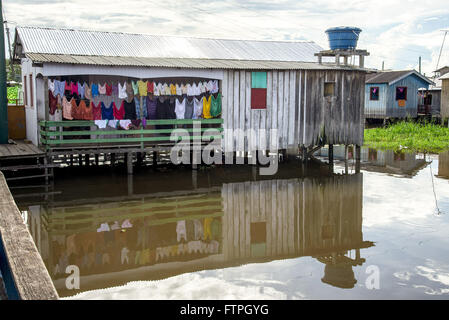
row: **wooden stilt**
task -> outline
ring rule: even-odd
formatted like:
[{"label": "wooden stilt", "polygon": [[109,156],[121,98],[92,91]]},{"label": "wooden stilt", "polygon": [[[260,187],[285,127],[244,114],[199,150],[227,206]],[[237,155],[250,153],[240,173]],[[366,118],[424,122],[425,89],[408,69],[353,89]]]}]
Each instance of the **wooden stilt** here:
[{"label": "wooden stilt", "polygon": [[329,162],[329,167],[332,172],[333,172],[334,160],[333,148],[333,144],[329,144],[328,156]]},{"label": "wooden stilt", "polygon": [[345,161],[344,159],[345,163],[345,174],[348,174],[349,173],[348,166],[348,145],[345,145],[345,149],[344,153]]},{"label": "wooden stilt", "polygon": [[133,173],[133,154],[132,152],[128,152],[126,155],[127,167],[127,171],[128,175],[132,175]]},{"label": "wooden stilt", "polygon": [[356,173],[359,173],[360,172],[360,168],[361,152],[361,147],[357,145],[356,146],[355,154],[356,162]]},{"label": "wooden stilt", "polygon": [[157,167],[158,159],[158,153],[157,151],[153,151],[152,156],[152,161],[153,161],[152,163],[153,167]]}]

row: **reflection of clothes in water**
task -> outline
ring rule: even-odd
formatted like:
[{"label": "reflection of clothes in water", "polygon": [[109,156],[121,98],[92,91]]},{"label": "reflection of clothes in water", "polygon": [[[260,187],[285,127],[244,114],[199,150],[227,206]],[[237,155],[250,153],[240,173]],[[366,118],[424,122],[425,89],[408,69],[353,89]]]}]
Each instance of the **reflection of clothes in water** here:
[{"label": "reflection of clothes in water", "polygon": [[68,256],[65,254],[64,254],[60,257],[59,261],[59,265],[60,271],[61,273],[65,273],[65,271],[68,265]]},{"label": "reflection of clothes in water", "polygon": [[150,261],[150,251],[149,249],[145,249],[141,251],[139,263],[141,265],[145,265],[149,263]]},{"label": "reflection of clothes in water", "polygon": [[159,247],[157,248],[156,249],[156,261],[161,260],[165,259],[163,258],[168,258],[170,254],[170,247]]},{"label": "reflection of clothes in water", "polygon": [[214,218],[205,218],[204,221],[204,240],[208,240],[207,239],[211,240],[212,238],[211,227],[211,223],[213,219]]},{"label": "reflection of clothes in water", "polygon": [[212,239],[216,240],[220,240],[221,238],[221,223],[219,219],[213,219],[212,224],[211,222],[211,227]]},{"label": "reflection of clothes in water", "polygon": [[136,251],[134,262],[135,265],[139,264],[141,252],[140,250],[138,251]]},{"label": "reflection of clothes in water", "polygon": [[194,240],[194,222],[191,220],[187,220],[186,223],[186,231],[187,241]]},{"label": "reflection of clothes in water", "polygon": [[188,252],[191,253],[197,253],[201,252],[202,246],[202,242],[198,240],[194,240],[196,241],[192,241],[188,242]]},{"label": "reflection of clothes in water", "polygon": [[185,241],[187,241],[186,228],[186,221],[184,220],[177,222],[176,230],[177,234],[177,241],[180,242],[183,237]]},{"label": "reflection of clothes in water", "polygon": [[102,257],[102,263],[103,265],[108,264],[110,264],[110,257],[108,253],[104,253]]},{"label": "reflection of clothes in water", "polygon": [[66,252],[69,257],[72,253],[76,253],[77,249],[76,251],[75,237],[76,235],[74,234],[69,236],[68,236],[66,240]]},{"label": "reflection of clothes in water", "polygon": [[177,254],[179,255],[183,254],[182,255],[188,252],[188,247],[187,243],[181,243],[178,245],[178,249]]},{"label": "reflection of clothes in water", "polygon": [[93,252],[89,252],[87,256],[88,256],[88,268],[91,268],[95,262],[95,253]]},{"label": "reflection of clothes in water", "polygon": [[172,257],[177,255],[178,253],[178,245],[172,245],[170,248],[170,256],[172,256]]},{"label": "reflection of clothes in water", "polygon": [[193,222],[194,222],[194,238],[195,240],[199,240],[202,239],[203,235],[203,226],[199,220],[195,219]]},{"label": "reflection of clothes in water", "polygon": [[102,257],[101,253],[97,252],[99,253],[96,253],[95,260],[95,264],[97,265],[101,265],[102,261]]},{"label": "reflection of clothes in water", "polygon": [[121,251],[121,264],[124,264],[125,260],[128,265],[129,263],[129,256],[128,258],[129,249],[127,247],[123,247]]}]

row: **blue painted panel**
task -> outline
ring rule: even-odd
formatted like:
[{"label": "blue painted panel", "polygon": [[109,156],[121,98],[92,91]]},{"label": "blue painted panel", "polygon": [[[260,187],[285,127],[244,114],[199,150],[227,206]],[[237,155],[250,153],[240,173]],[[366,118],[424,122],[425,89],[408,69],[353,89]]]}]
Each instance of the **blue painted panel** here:
[{"label": "blue painted panel", "polygon": [[[387,84],[365,84],[365,118],[384,118],[386,114],[387,89]],[[370,100],[370,91],[372,87],[379,87],[379,100]]]},{"label": "blue painted panel", "polygon": [[[388,117],[400,118],[413,117],[417,117],[418,95],[418,88],[428,88],[428,83],[422,80],[414,75],[409,76],[389,86],[388,91],[388,95],[386,115]],[[396,87],[407,87],[407,99],[404,107],[398,107],[398,101],[396,101]]]}]

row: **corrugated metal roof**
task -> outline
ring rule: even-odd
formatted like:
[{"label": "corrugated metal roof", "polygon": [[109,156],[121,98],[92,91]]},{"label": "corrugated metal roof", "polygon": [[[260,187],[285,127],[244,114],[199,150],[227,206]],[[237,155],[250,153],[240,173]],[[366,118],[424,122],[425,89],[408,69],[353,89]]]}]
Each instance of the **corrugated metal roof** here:
[{"label": "corrugated metal roof", "polygon": [[449,73],[445,74],[439,78],[437,78],[441,80],[445,79],[449,79]]},{"label": "corrugated metal roof", "polygon": [[147,58],[173,58],[196,59],[238,60],[316,62],[315,53],[323,49],[313,42],[269,41],[209,39],[137,34],[133,34],[66,29],[58,29],[34,27],[17,27],[16,30],[19,40],[23,47],[23,53],[27,54],[34,53],[64,55],[76,56],[76,59],[87,59],[79,56],[124,57]]},{"label": "corrugated metal roof", "polygon": [[360,69],[355,67],[340,65],[340,66],[307,62],[273,61],[240,60],[220,59],[164,58],[121,57],[91,56],[60,55],[33,53],[29,53],[25,55],[36,63],[55,63],[78,64],[109,66],[131,66],[154,67],[182,68],[203,69],[252,69],[275,70],[333,70],[337,69],[342,70],[347,70]]},{"label": "corrugated metal roof", "polygon": [[381,83],[385,83],[392,84],[408,76],[413,74],[420,78],[424,81],[430,83],[428,84],[433,84],[433,82],[424,76],[418,73],[417,71],[413,70],[405,70],[403,71],[384,71],[377,73],[367,74],[366,77],[366,83],[372,83],[370,84]]}]

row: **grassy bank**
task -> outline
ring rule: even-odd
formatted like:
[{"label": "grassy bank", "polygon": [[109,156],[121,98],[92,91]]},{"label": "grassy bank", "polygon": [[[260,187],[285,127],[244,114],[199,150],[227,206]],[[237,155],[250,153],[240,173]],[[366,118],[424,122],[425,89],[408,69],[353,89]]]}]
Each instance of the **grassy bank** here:
[{"label": "grassy bank", "polygon": [[365,146],[367,146],[379,149],[390,149],[396,151],[400,150],[433,153],[438,153],[449,149],[449,128],[431,124],[422,124],[403,121],[389,126],[385,128],[381,128],[365,129],[364,137],[365,139]]}]

